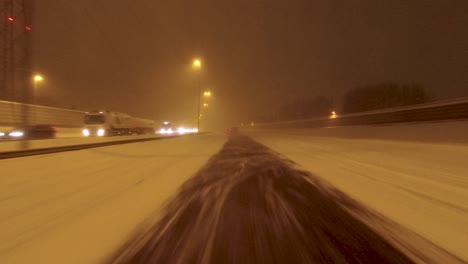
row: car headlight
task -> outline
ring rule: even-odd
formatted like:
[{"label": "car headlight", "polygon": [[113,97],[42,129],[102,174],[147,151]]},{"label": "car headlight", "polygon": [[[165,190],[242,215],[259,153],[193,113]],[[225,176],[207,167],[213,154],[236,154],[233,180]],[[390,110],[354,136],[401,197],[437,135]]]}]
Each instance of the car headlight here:
[{"label": "car headlight", "polygon": [[89,130],[87,129],[83,129],[82,133],[83,133],[84,136],[89,136],[90,134]]},{"label": "car headlight", "polygon": [[0,133],[0,137],[6,136],[5,135],[5,133],[1,132]]},{"label": "car headlight", "polygon": [[97,134],[99,136],[104,136],[105,132],[105,130],[103,129],[98,129]]},{"label": "car headlight", "polygon": [[14,132],[10,132],[9,135],[9,136],[14,137],[21,137],[25,134],[23,132],[19,131],[12,131]]},{"label": "car headlight", "polygon": [[182,128],[178,128],[178,133],[181,134],[185,134],[187,132],[185,128],[181,127]]},{"label": "car headlight", "polygon": [[163,128],[162,127],[159,131],[160,134],[165,134],[166,132],[167,131]]},{"label": "car headlight", "polygon": [[173,130],[169,128],[167,131],[168,134],[172,134],[173,132]]}]

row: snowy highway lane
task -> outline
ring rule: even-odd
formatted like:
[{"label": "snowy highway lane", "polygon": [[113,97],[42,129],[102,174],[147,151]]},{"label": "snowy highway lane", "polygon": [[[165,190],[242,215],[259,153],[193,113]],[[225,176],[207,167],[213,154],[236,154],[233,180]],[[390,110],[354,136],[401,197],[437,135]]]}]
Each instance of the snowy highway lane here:
[{"label": "snowy highway lane", "polygon": [[137,225],[156,212],[169,197],[174,194],[178,187],[203,165],[207,160],[221,148],[225,140],[225,135],[200,135],[192,136],[66,152],[4,160],[0,160],[0,263],[98,263],[122,243]]},{"label": "snowy highway lane", "polygon": [[[430,254],[432,263],[452,263],[443,258],[438,259],[444,250],[468,262],[468,136],[468,122],[449,122],[445,123],[418,124],[410,125],[345,127],[306,129],[253,130],[248,134],[254,139],[298,164],[301,168],[317,176],[372,210],[399,225],[400,227],[376,224],[376,219],[367,219],[363,215],[361,219],[387,235],[387,239],[398,240],[406,247],[413,247],[414,250]],[[432,245],[434,250],[441,249],[439,252],[431,250]],[[403,228],[409,232],[402,232]]]},{"label": "snowy highway lane", "polygon": [[[324,187],[313,175],[295,168],[293,163],[284,160],[264,146],[244,136],[232,136],[220,151],[196,174],[179,189],[178,193],[167,205],[160,219],[154,219],[153,223],[141,229],[139,233],[131,239],[105,263],[122,264],[147,263],[169,264],[200,263],[206,264],[229,263],[236,264],[285,263],[390,263],[407,264],[415,263],[373,231],[344,210],[328,196]],[[341,194],[341,199],[358,208],[361,207]]]}]

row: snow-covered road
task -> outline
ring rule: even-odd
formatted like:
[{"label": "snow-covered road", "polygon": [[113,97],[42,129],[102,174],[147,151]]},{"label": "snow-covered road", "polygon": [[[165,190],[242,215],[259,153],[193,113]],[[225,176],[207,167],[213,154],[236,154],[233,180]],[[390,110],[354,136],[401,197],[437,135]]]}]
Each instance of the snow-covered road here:
[{"label": "snow-covered road", "polygon": [[296,163],[302,168],[325,180],[370,208],[420,235],[468,262],[468,148],[467,139],[468,131],[466,123],[432,123],[434,124],[415,125],[305,129],[257,130],[247,134]]},{"label": "snow-covered road", "polygon": [[[163,204],[175,196],[178,188],[201,168],[224,144],[226,136],[217,133],[175,138],[28,157],[0,160],[0,263],[99,263],[114,253],[130,236],[143,221],[158,218]],[[438,251],[437,247],[468,261],[468,141],[468,124],[463,122],[366,127],[352,127],[309,129],[253,129],[244,133],[296,163],[299,169],[303,169],[324,180],[377,213],[400,225],[384,228],[387,233],[386,239],[407,239],[406,244],[430,255],[432,263],[450,263],[450,253]],[[365,222],[379,231],[374,219]],[[423,238],[409,237],[406,229]]]},{"label": "snow-covered road", "polygon": [[[243,135],[231,136],[221,150],[200,171],[184,184],[177,194],[166,206],[162,216],[143,228],[105,263],[114,264],[154,263],[162,264],[185,263],[246,263],[345,263],[414,264],[411,260],[382,237],[347,212],[330,197],[316,177],[295,168],[294,164],[283,159],[264,146]],[[355,208],[363,208],[341,193],[340,198],[348,204],[353,204]]]},{"label": "snow-covered road", "polygon": [[200,135],[75,151],[4,160],[0,160],[0,263],[97,263],[110,254],[123,242],[136,226],[157,210],[178,188],[185,181],[222,147],[225,140],[225,135]]}]

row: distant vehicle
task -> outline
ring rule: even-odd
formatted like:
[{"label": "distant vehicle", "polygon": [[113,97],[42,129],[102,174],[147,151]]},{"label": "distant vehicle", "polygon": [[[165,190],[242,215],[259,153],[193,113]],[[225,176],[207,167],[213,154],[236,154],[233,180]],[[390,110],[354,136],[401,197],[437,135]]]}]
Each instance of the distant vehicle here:
[{"label": "distant vehicle", "polygon": [[236,127],[231,127],[227,129],[227,133],[230,134],[240,133],[238,132],[240,131],[239,127],[238,127],[234,126]]},{"label": "distant vehicle", "polygon": [[84,136],[105,136],[128,135],[155,134],[155,122],[152,120],[144,119],[133,117],[127,114],[109,111],[94,111],[85,113],[84,120],[85,127],[83,128],[82,132]]},{"label": "distant vehicle", "polygon": [[0,132],[0,138],[3,139],[48,139],[56,137],[57,129],[51,125],[43,124],[38,125],[31,125],[19,127],[13,129],[5,132]]},{"label": "distant vehicle", "polygon": [[160,134],[174,134],[172,133],[176,132],[172,126],[171,122],[166,121],[164,122],[163,122],[159,131]]}]

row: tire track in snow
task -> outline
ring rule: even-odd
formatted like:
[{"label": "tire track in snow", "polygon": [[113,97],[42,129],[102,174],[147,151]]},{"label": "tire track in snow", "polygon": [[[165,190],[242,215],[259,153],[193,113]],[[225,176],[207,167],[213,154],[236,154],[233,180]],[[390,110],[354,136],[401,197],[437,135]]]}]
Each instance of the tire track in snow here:
[{"label": "tire track in snow", "polygon": [[410,259],[392,246],[368,227],[357,220],[308,180],[309,174],[294,168],[290,163],[280,158],[264,146],[244,136],[233,136],[225,145],[199,172],[182,186],[173,200],[168,203],[162,218],[131,239],[108,260],[109,263],[307,263],[413,263]]}]

